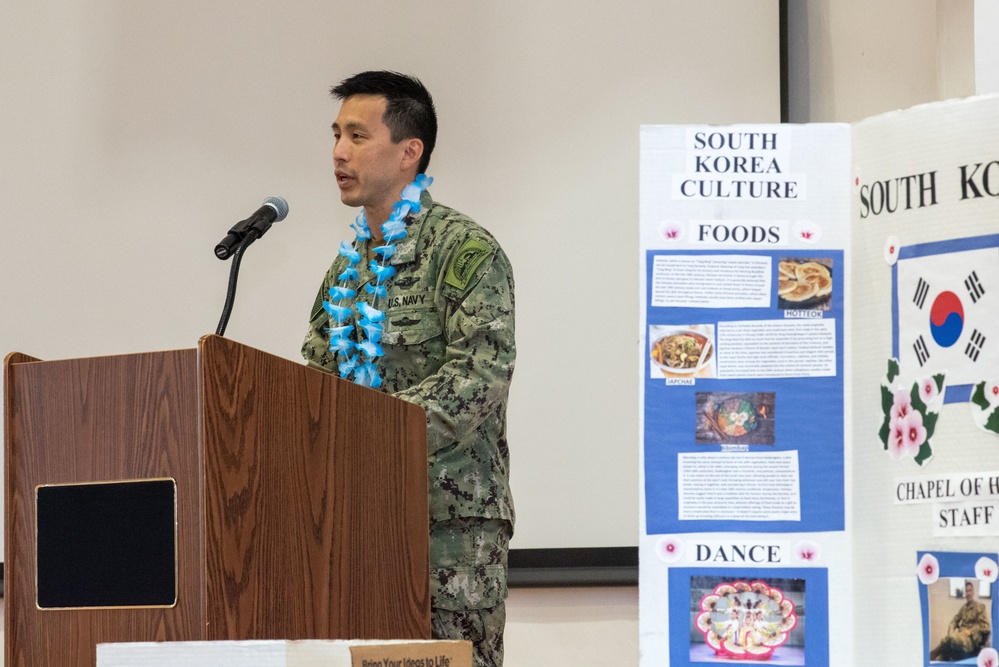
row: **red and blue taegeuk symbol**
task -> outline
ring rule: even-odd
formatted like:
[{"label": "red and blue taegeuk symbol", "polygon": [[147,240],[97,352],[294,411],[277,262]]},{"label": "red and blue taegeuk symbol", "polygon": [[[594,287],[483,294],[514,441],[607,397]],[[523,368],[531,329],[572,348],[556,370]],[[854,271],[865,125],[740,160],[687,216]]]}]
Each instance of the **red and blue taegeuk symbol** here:
[{"label": "red and blue taegeuk symbol", "polygon": [[960,298],[954,293],[950,291],[943,291],[934,299],[930,312],[930,332],[935,342],[941,347],[949,347],[956,343],[963,331],[964,319],[964,311]]}]

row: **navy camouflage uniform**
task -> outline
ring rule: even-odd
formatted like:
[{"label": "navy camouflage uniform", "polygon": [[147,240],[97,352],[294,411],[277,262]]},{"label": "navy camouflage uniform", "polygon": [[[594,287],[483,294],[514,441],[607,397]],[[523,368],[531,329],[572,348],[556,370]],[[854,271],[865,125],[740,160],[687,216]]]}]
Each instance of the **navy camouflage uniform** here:
[{"label": "navy camouflage uniform", "polygon": [[968,601],[961,607],[948,626],[947,633],[930,653],[930,659],[936,661],[957,661],[976,656],[984,646],[988,646],[991,629],[989,616],[984,603]]},{"label": "navy camouflage uniform", "polygon": [[[464,214],[434,202],[423,192],[420,213],[409,216],[408,235],[396,243],[396,253],[390,260],[397,273],[386,282],[387,296],[372,305],[386,312],[382,342],[384,353],[378,365],[383,377],[382,390],[423,407],[427,411],[430,532],[430,576],[433,636],[437,638],[467,639],[473,642],[476,667],[502,666],[508,544],[513,531],[514,509],[509,486],[509,454],[506,430],[506,407],[515,358],[514,329],[514,283],[510,262],[494,238]],[[302,352],[309,364],[336,374],[338,359],[328,348],[328,316],[321,305],[347,265],[347,259],[339,255],[325,276],[314,305]],[[373,278],[364,259],[358,266],[357,299],[371,301],[362,286]],[[357,250],[365,257],[369,241],[358,243]]]}]

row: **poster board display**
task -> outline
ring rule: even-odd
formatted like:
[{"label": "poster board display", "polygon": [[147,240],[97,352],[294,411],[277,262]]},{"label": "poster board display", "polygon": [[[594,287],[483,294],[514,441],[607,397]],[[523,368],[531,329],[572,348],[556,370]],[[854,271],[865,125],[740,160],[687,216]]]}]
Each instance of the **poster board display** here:
[{"label": "poster board display", "polygon": [[[999,98],[990,97],[928,105],[847,125],[645,126],[641,134],[641,454],[642,458],[641,577],[642,664],[699,665],[753,658],[779,664],[932,664],[991,657],[999,520],[999,471],[999,452],[999,321],[999,141],[986,138]],[[979,623],[973,632],[953,632],[955,612]]]}]

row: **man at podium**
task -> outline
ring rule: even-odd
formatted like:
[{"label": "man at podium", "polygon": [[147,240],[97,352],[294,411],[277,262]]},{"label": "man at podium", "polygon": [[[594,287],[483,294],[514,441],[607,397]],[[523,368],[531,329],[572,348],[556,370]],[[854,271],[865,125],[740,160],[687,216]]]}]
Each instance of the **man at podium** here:
[{"label": "man at podium", "polygon": [[333,127],[335,175],[343,204],[364,209],[353,226],[355,240],[343,243],[318,292],[302,352],[309,364],[420,405],[427,412],[432,626],[434,638],[471,640],[477,667],[502,666],[508,544],[513,532],[514,510],[509,485],[509,455],[506,430],[506,407],[515,358],[514,329],[514,282],[510,262],[493,236],[468,217],[431,199],[425,174],[436,139],[437,123],[432,97],[419,80],[393,72],[373,71],[357,74],[336,85],[330,93],[342,103]]}]

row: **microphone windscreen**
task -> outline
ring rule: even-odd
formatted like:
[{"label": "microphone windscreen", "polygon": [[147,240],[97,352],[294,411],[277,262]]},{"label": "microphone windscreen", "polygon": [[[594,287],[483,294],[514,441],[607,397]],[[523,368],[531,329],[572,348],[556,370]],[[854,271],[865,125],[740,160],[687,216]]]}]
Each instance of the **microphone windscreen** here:
[{"label": "microphone windscreen", "polygon": [[264,200],[263,204],[269,206],[275,210],[276,214],[275,222],[282,221],[287,215],[289,211],[289,206],[287,202],[283,197],[275,196],[271,196]]}]

